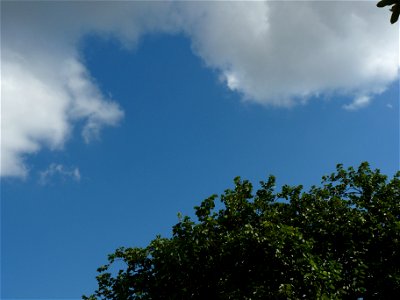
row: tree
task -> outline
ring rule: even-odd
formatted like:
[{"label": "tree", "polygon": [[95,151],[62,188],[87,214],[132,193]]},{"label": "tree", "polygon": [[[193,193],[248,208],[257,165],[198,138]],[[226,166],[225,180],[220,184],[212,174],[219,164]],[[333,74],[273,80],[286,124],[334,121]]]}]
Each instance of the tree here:
[{"label": "tree", "polygon": [[[234,189],[228,189],[220,198],[220,209],[216,209],[217,195],[211,196],[195,208],[197,222],[186,216],[179,216],[179,222],[174,226],[171,238],[156,237],[146,248],[120,248],[108,257],[108,263],[98,269],[98,288],[93,295],[82,299],[314,299],[395,299],[400,293],[400,171],[390,180],[378,170],[371,170],[368,163],[362,163],[357,169],[351,168],[345,169],[339,164],[335,173],[323,177],[321,187],[313,186],[306,193],[301,186],[283,186],[280,192],[275,193],[275,179],[272,175],[255,193],[250,182],[236,178]],[[122,260],[127,266],[116,273],[109,270],[117,260]]]},{"label": "tree", "polygon": [[400,0],[382,0],[377,3],[377,6],[381,8],[384,7],[388,6],[392,6],[390,10],[392,13],[390,21],[393,24],[397,22],[399,18],[400,12]]}]

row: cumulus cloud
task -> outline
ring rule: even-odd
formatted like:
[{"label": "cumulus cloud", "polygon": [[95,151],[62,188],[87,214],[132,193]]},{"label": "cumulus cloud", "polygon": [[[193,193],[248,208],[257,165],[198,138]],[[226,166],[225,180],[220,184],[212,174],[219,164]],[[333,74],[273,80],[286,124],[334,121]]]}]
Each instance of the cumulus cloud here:
[{"label": "cumulus cloud", "polygon": [[[2,27],[1,86],[2,105],[1,110],[1,175],[25,177],[29,170],[23,159],[28,155],[37,152],[44,147],[54,150],[61,149],[70,136],[75,122],[80,120],[84,121],[82,136],[87,143],[99,134],[100,129],[104,126],[117,124],[123,114],[117,103],[103,96],[82,63],[76,49],[76,39],[80,36],[68,27],[68,23],[59,25],[57,20],[50,20],[58,15],[52,16],[53,10],[48,11],[50,3],[37,5],[33,3],[19,2],[2,4]],[[66,32],[60,31],[65,28]]]},{"label": "cumulus cloud", "polygon": [[388,12],[375,8],[375,3],[360,1],[351,2],[337,1],[201,2],[143,2],[84,1],[80,2],[8,2],[2,3],[2,46],[1,63],[2,111],[1,176],[24,176],[29,172],[23,158],[44,148],[61,149],[70,136],[76,121],[83,120],[85,124],[82,131],[83,139],[87,142],[98,136],[102,127],[117,124],[123,114],[117,103],[102,94],[84,64],[78,49],[79,42],[87,33],[96,33],[106,38],[115,36],[126,48],[136,47],[142,35],[154,33],[183,34],[191,40],[193,52],[202,58],[206,66],[217,71],[228,88],[241,94],[245,100],[265,105],[285,107],[307,102],[311,97],[327,93],[347,96],[354,101],[344,106],[348,111],[367,106],[375,95],[383,92],[392,81],[397,79],[399,66],[399,29],[388,24]]},{"label": "cumulus cloud", "polygon": [[309,2],[274,1],[253,3],[239,2],[227,5],[223,2],[209,3],[186,4],[185,11],[188,35],[192,38],[195,52],[199,54],[209,66],[219,70],[224,77],[228,87],[241,93],[246,99],[268,105],[289,106],[326,92],[337,92],[350,96],[362,94],[371,95],[382,92],[388,83],[397,77],[399,64],[398,53],[398,28],[388,25],[387,14],[377,10],[373,3],[365,2],[341,2],[307,1]]},{"label": "cumulus cloud", "polygon": [[81,181],[81,177],[80,170],[76,167],[67,167],[61,164],[60,164],[53,163],[48,166],[48,168],[40,172],[39,173],[39,180],[40,184],[45,185],[49,184],[55,177],[62,180],[71,179],[77,182]]}]

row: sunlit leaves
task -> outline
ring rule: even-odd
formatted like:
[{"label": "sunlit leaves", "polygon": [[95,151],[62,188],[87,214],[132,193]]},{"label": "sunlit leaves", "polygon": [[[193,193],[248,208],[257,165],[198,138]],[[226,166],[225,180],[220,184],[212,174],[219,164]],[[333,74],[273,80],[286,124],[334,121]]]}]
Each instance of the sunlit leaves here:
[{"label": "sunlit leaves", "polygon": [[[220,204],[216,205],[218,197],[214,195],[204,200],[200,205],[195,207],[196,221],[187,216],[179,215],[179,221],[173,228],[171,238],[156,237],[146,248],[120,248],[108,257],[108,263],[98,269],[98,290],[91,296],[84,299],[252,299],[355,299],[360,296],[366,299],[390,299],[400,293],[400,171],[390,180],[378,170],[371,170],[367,163],[363,163],[356,169],[338,165],[336,172],[323,177],[321,185],[311,187],[309,191],[304,191],[302,186],[283,186],[280,192],[275,192],[275,179],[272,175],[267,182],[261,182],[259,190],[254,193],[251,183],[238,177],[234,181],[234,188],[226,190],[219,198]],[[127,266],[119,270],[112,269],[117,261],[121,261]]]}]

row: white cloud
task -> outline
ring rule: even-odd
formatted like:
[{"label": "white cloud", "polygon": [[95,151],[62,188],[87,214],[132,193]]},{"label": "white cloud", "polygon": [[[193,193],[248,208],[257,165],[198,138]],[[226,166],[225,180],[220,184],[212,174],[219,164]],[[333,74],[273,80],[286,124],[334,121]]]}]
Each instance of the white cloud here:
[{"label": "white cloud", "polygon": [[371,98],[367,96],[361,96],[356,98],[349,104],[343,105],[343,108],[347,110],[352,111],[358,110],[365,107],[371,102]]},{"label": "white cloud", "polygon": [[[1,84],[1,160],[0,175],[5,176],[15,176],[24,177],[28,174],[29,168],[24,162],[24,158],[28,155],[39,151],[44,147],[54,150],[61,149],[70,136],[75,121],[84,120],[84,125],[82,135],[87,142],[92,138],[97,136],[101,128],[106,125],[115,125],[121,118],[123,113],[116,103],[104,97],[98,89],[81,62],[75,48],[77,35],[75,39],[71,38],[71,34],[66,24],[61,26],[54,20],[55,24],[51,27],[46,4],[29,12],[29,6],[36,7],[34,3],[7,3],[3,9],[2,16],[2,25],[6,28],[2,31]],[[57,30],[66,28],[66,36],[59,36],[64,33]]]},{"label": "white cloud", "polygon": [[398,78],[399,58],[399,27],[389,25],[387,11],[376,8],[374,2],[304,1],[236,2],[112,2],[48,2],[2,2],[2,70],[2,119],[1,176],[25,176],[29,169],[24,163],[24,157],[45,147],[60,150],[68,139],[77,120],[85,120],[82,136],[86,142],[97,137],[102,127],[116,124],[123,114],[116,103],[102,95],[83,63],[78,50],[79,41],[89,32],[94,32],[106,37],[117,37],[125,47],[135,47],[141,35],[157,32],[172,34],[183,34],[191,39],[193,52],[204,60],[205,65],[217,71],[229,89],[236,91],[243,95],[243,99],[261,104],[286,107],[305,102],[311,97],[326,93],[343,95],[356,99],[346,109],[356,109],[368,105],[375,95],[385,90],[390,83]]},{"label": "white cloud", "polygon": [[227,4],[223,2],[186,4],[185,12],[188,35],[192,38],[195,51],[203,58],[208,65],[220,71],[226,79],[228,87],[242,93],[246,99],[269,105],[286,106],[301,102],[306,98],[326,92],[334,91],[351,96],[359,94],[373,95],[382,91],[388,83],[396,79],[398,74],[398,29],[388,23],[388,14],[377,9],[373,3],[363,2],[284,2],[275,1],[250,3],[238,2]]},{"label": "white cloud", "polygon": [[66,87],[70,94],[72,102],[68,114],[74,119],[78,119],[83,118],[87,120],[82,132],[83,137],[86,142],[90,142],[91,139],[97,137],[101,128],[105,125],[115,125],[122,115],[122,113],[119,109],[118,105],[114,102],[106,101],[95,86],[92,83],[84,67],[80,63],[75,60],[71,60],[66,63],[65,72],[66,70]]},{"label": "white cloud", "polygon": [[40,172],[39,173],[39,180],[40,184],[45,185],[49,183],[56,177],[59,179],[63,181],[67,179],[72,179],[77,182],[81,181],[81,177],[80,170],[76,167],[65,167],[64,165],[60,164],[53,163],[48,166],[48,168]]},{"label": "white cloud", "polygon": [[75,58],[60,57],[60,60],[49,65],[46,64],[47,60],[30,62],[37,58],[28,55],[12,52],[5,48],[2,64],[2,111],[1,120],[2,124],[1,165],[1,176],[26,176],[28,170],[23,161],[23,156],[38,151],[44,146],[54,150],[61,149],[71,133],[73,122],[80,119],[86,120],[82,134],[87,142],[97,134],[103,125],[115,125],[122,116],[122,112],[116,103],[104,98],[90,79],[81,63]]}]

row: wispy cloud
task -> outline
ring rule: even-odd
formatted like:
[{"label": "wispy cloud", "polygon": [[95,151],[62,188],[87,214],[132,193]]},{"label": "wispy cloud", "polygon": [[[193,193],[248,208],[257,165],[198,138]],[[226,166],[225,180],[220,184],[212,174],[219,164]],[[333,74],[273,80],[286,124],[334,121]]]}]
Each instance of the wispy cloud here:
[{"label": "wispy cloud", "polygon": [[75,167],[65,167],[65,166],[61,164],[57,164],[53,163],[48,166],[48,168],[40,172],[39,173],[39,183],[43,185],[46,185],[50,183],[55,179],[64,181],[68,179],[71,179],[77,182],[81,181],[81,176],[79,168]]},{"label": "wispy cloud", "polygon": [[2,62],[1,77],[2,99],[1,162],[0,175],[5,176],[26,176],[28,171],[23,158],[45,147],[52,149],[62,149],[70,136],[76,121],[85,121],[82,133],[84,141],[88,142],[100,134],[102,126],[116,125],[123,115],[122,110],[114,100],[103,95],[83,63],[78,44],[87,33],[96,33],[105,37],[113,36],[119,39],[125,47],[136,47],[140,36],[153,33],[184,34],[191,40],[193,52],[202,58],[207,66],[217,71],[228,88],[241,94],[245,100],[267,105],[286,107],[306,102],[310,97],[328,92],[354,97],[365,95],[344,107],[350,110],[366,107],[376,93],[381,93],[394,80],[398,78],[398,58],[399,40],[398,27],[388,24],[387,13],[377,9],[373,3],[362,1],[347,2],[323,1],[212,2],[208,1],[154,2],[135,1],[119,2],[108,1],[100,2],[49,2],[45,1],[19,2],[2,2]]},{"label": "wispy cloud", "polygon": [[349,111],[355,111],[365,107],[371,102],[371,98],[368,96],[361,96],[356,98],[349,104],[343,105],[343,108]]},{"label": "wispy cloud", "polygon": [[392,109],[393,109],[393,105],[389,103],[387,103],[386,106],[387,108]]}]

